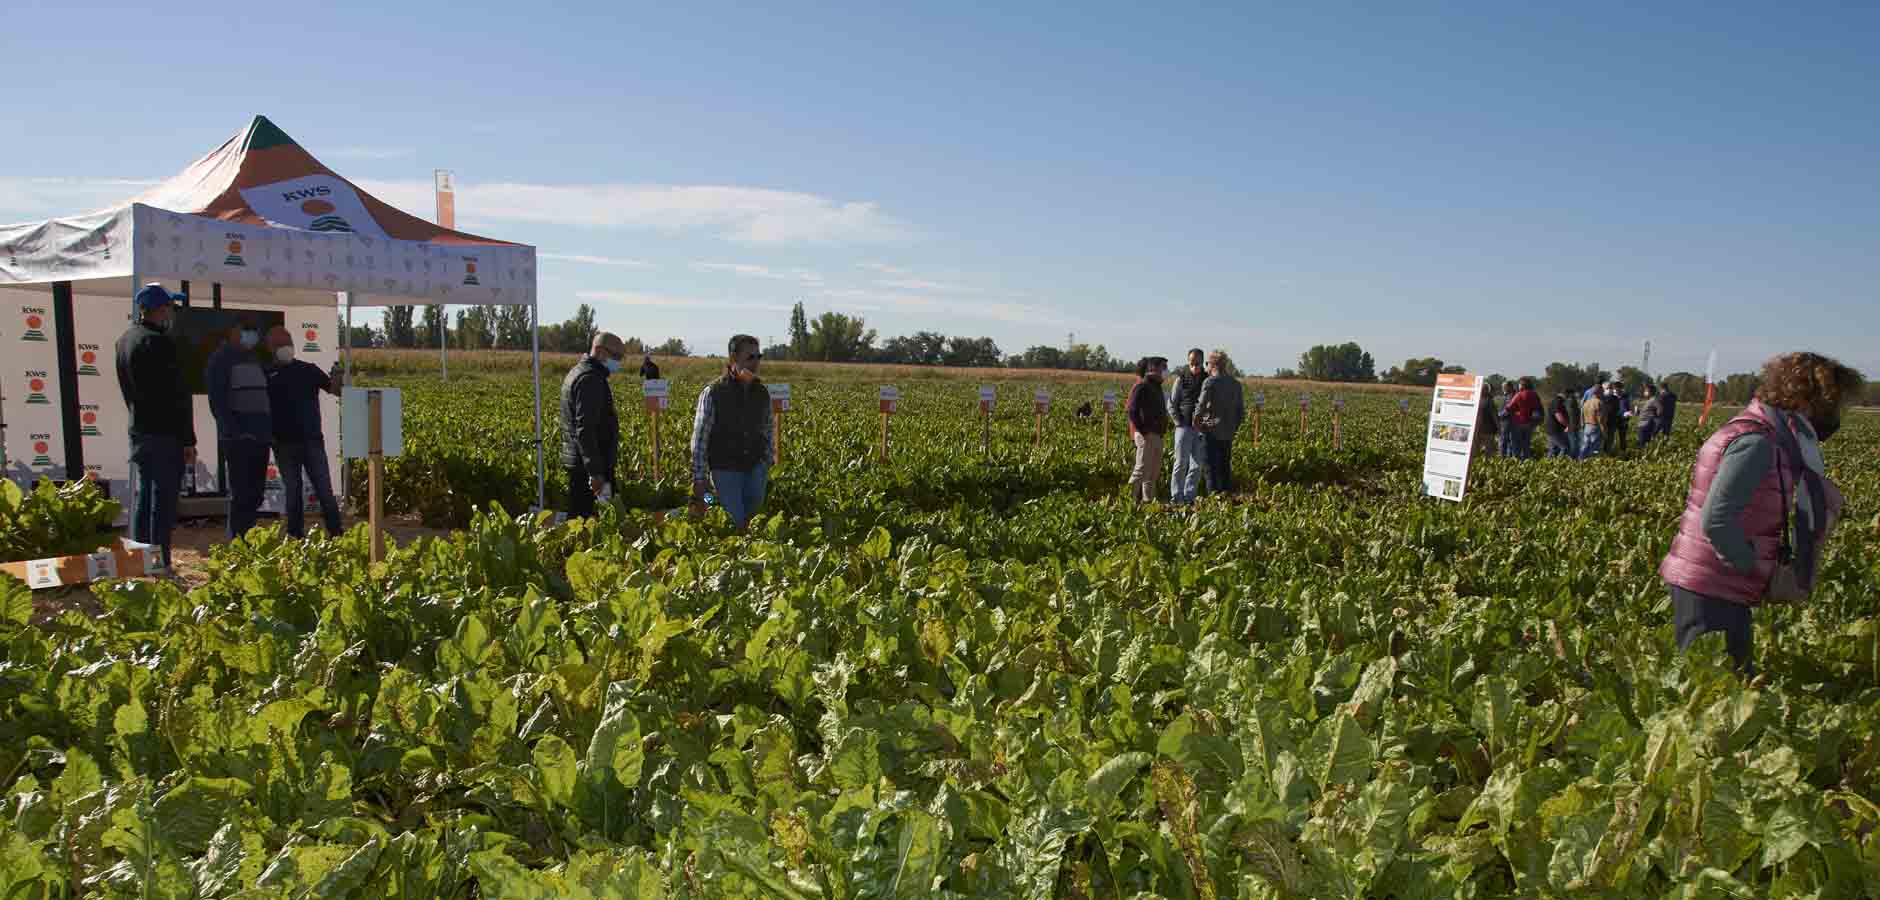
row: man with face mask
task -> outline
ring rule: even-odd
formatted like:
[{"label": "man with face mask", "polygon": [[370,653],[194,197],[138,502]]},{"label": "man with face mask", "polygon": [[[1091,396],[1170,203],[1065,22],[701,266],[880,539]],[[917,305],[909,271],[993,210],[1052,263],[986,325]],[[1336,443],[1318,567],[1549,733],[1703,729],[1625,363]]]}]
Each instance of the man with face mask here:
[{"label": "man with face mask", "polygon": [[141,288],[134,302],[141,317],[116,342],[116,368],[121,392],[130,416],[130,473],[133,493],[130,532],[131,540],[156,545],[161,553],[155,567],[166,572],[170,564],[171,536],[184,469],[195,462],[196,446],[191,395],[184,380],[175,343],[168,333],[174,318],[174,304],[182,299],[154,282]]},{"label": "man with face mask", "polygon": [[562,385],[560,419],[563,435],[562,461],[569,481],[567,515],[571,518],[593,516],[598,500],[614,481],[620,441],[620,429],[608,376],[621,370],[625,353],[625,343],[613,333],[601,332],[595,335],[588,353],[569,371]]},{"label": "man with face mask", "polygon": [[301,538],[305,533],[305,494],[302,478],[315,489],[328,535],[337,536],[342,533],[339,507],[333,491],[321,419],[318,394],[321,390],[338,397],[341,388],[329,374],[313,364],[295,359],[294,339],[283,325],[270,328],[266,341],[273,361],[267,372],[274,442],[274,455],[283,482],[286,529],[290,537]]},{"label": "man with face mask", "polygon": [[716,496],[736,527],[742,530],[763,505],[766,497],[769,462],[772,458],[773,416],[768,389],[756,375],[762,356],[756,337],[740,333],[729,340],[726,373],[701,392],[697,405],[691,446],[693,479],[692,514],[703,513],[706,492],[715,488]]},{"label": "man with face mask", "polygon": [[257,349],[261,336],[253,319],[245,315],[207,361],[206,381],[209,405],[216,421],[223,487],[227,495],[227,538],[233,541],[255,525],[263,496],[268,459],[273,437],[268,378]]}]

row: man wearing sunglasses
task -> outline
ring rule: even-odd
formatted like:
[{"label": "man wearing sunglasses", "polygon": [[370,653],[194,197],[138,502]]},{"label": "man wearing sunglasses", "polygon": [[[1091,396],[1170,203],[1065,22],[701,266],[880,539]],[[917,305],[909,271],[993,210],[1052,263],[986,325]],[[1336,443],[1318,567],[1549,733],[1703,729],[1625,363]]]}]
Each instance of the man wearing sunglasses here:
[{"label": "man wearing sunglasses", "polygon": [[712,489],[736,527],[742,529],[764,504],[769,463],[772,456],[772,407],[767,387],[756,376],[762,358],[757,337],[740,333],[729,340],[726,373],[700,393],[697,405],[691,447],[693,478],[692,513],[703,514],[706,493]]}]

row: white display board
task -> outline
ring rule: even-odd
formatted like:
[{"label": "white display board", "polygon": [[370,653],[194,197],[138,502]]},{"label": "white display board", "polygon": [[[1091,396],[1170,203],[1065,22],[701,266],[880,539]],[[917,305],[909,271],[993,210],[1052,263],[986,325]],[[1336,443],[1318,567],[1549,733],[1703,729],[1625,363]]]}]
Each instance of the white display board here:
[{"label": "white display board", "polygon": [[1112,412],[1116,409],[1117,397],[1116,390],[1106,390],[1102,397],[1103,408],[1106,413]]},{"label": "white display board", "polygon": [[790,411],[792,395],[790,385],[786,383],[778,384],[770,384],[766,384],[772,402],[773,410],[779,412]]},{"label": "white display board", "polygon": [[342,400],[345,419],[350,425],[344,438],[343,454],[346,459],[367,458],[369,454],[369,410],[368,395],[375,390],[382,395],[381,406],[382,415],[381,448],[385,458],[402,455],[402,398],[399,389],[386,388],[372,389],[350,387],[345,389]]},{"label": "white display board", "polygon": [[1482,376],[1440,374],[1433,392],[1426,447],[1423,481],[1426,495],[1460,502],[1466,493],[1468,473],[1473,451],[1478,412],[1482,402],[1483,380]]},{"label": "white display board", "polygon": [[1049,391],[1044,389],[1039,389],[1034,392],[1034,409],[1036,413],[1041,415],[1048,413],[1051,403],[1051,395]]},{"label": "white display board", "polygon": [[979,391],[979,408],[982,413],[990,413],[996,408],[996,388],[992,386],[980,386]]},{"label": "white display board", "polygon": [[897,386],[880,386],[878,395],[880,412],[884,414],[893,414],[897,412],[900,395]]},{"label": "white display board", "polygon": [[39,477],[65,480],[65,450],[62,434],[62,396],[59,385],[57,361],[58,334],[52,315],[51,290],[0,289],[0,345],[5,351],[0,370],[0,395],[4,395],[6,477],[28,489]]},{"label": "white display board", "polygon": [[644,403],[648,412],[656,412],[665,410],[669,408],[670,398],[670,382],[665,379],[649,379],[642,382],[642,391]]}]

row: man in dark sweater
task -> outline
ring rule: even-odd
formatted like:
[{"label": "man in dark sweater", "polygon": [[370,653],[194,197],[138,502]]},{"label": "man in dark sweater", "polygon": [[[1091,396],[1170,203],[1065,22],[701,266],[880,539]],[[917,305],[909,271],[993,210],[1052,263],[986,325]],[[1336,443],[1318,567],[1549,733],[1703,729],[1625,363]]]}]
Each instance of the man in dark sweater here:
[{"label": "man in dark sweater", "polygon": [[1138,364],[1139,379],[1129,395],[1126,410],[1136,448],[1135,464],[1130,481],[1131,497],[1142,503],[1152,503],[1157,499],[1159,475],[1165,435],[1169,425],[1168,405],[1162,390],[1162,381],[1168,364],[1165,357],[1149,357]]},{"label": "man in dark sweater", "polygon": [[576,363],[565,377],[561,392],[560,421],[563,434],[562,460],[568,479],[568,517],[573,518],[593,516],[597,502],[614,481],[620,440],[618,419],[608,376],[622,368],[625,349],[620,337],[602,331],[594,337],[589,352]]},{"label": "man in dark sweater", "polygon": [[268,379],[256,349],[261,337],[254,319],[243,314],[238,327],[230,329],[223,344],[210,355],[205,376],[209,404],[216,423],[220,465],[223,472],[222,484],[227,496],[227,538],[232,541],[256,525],[267,478],[267,465],[273,439]]},{"label": "man in dark sweater", "polygon": [[284,515],[288,536],[301,539],[305,534],[305,485],[311,486],[320,505],[324,527],[330,536],[338,537],[342,532],[339,506],[333,490],[321,418],[318,394],[322,391],[339,397],[340,387],[329,374],[313,364],[295,358],[294,338],[284,326],[273,326],[266,337],[274,361],[267,371],[275,458],[283,486]]},{"label": "man in dark sweater", "polygon": [[1173,407],[1175,458],[1171,475],[1171,503],[1190,504],[1197,498],[1203,470],[1206,465],[1206,446],[1204,433],[1194,426],[1193,417],[1201,396],[1201,388],[1207,377],[1202,349],[1196,348],[1188,352],[1186,365],[1175,373],[1176,379],[1171,403]]},{"label": "man in dark sweater", "polygon": [[177,512],[177,500],[185,467],[196,462],[196,438],[193,426],[193,403],[182,372],[175,343],[168,333],[174,317],[173,305],[181,299],[154,282],[141,289],[134,300],[141,317],[117,341],[115,355],[120,390],[129,413],[130,471],[133,495],[130,535],[134,541],[156,545],[160,551],[157,567],[166,572],[171,562],[171,536]]}]

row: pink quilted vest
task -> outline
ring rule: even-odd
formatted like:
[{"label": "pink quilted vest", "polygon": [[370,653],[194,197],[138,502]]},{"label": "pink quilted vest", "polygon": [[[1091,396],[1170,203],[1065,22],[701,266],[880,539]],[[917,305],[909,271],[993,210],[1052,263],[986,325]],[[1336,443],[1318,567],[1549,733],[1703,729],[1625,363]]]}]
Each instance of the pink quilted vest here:
[{"label": "pink quilted vest", "polygon": [[1743,412],[1713,433],[1698,453],[1679,529],[1658,571],[1665,582],[1705,596],[1752,606],[1759,605],[1778,562],[1782,516],[1782,483],[1786,483],[1792,498],[1798,480],[1795,464],[1778,444],[1774,464],[1757,488],[1748,507],[1742,513],[1741,524],[1757,554],[1752,572],[1742,573],[1720,556],[1705,534],[1702,525],[1703,508],[1726,448],[1737,438],[1748,433],[1775,434],[1769,418],[1777,413],[1756,400]]}]

